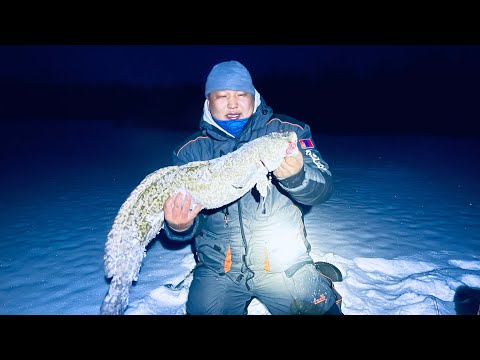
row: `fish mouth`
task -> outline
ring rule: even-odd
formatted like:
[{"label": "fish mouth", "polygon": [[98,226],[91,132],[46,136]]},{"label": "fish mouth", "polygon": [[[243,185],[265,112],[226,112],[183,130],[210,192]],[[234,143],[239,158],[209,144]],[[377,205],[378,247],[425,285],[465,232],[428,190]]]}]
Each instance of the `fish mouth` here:
[{"label": "fish mouth", "polygon": [[297,135],[295,132],[290,132],[289,136],[290,138],[290,139],[286,152],[286,156],[293,155],[291,154],[296,154],[297,149],[298,151],[297,142],[298,142]]},{"label": "fish mouth", "polygon": [[297,142],[295,141],[290,141],[287,148],[286,152],[286,156],[287,156],[291,155],[295,153],[297,149]]}]

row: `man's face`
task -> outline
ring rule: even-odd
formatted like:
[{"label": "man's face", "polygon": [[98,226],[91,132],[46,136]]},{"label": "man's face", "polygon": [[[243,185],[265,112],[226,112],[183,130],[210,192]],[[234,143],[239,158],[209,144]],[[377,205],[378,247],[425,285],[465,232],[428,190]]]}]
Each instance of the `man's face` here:
[{"label": "man's face", "polygon": [[236,120],[249,117],[253,114],[254,106],[254,98],[252,94],[243,91],[225,90],[213,91],[208,95],[209,103],[209,110],[213,117],[218,120]]}]

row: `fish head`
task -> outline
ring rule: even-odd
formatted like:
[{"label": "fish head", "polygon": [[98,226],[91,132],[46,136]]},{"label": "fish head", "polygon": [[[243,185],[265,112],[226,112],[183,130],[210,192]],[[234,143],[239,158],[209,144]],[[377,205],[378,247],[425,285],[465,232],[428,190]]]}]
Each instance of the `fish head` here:
[{"label": "fish head", "polygon": [[265,168],[270,172],[276,170],[284,158],[288,156],[296,155],[298,151],[297,142],[297,136],[295,132],[291,131],[286,131],[284,132],[276,132],[265,135],[267,136],[262,137],[265,142],[259,149],[260,160]]}]

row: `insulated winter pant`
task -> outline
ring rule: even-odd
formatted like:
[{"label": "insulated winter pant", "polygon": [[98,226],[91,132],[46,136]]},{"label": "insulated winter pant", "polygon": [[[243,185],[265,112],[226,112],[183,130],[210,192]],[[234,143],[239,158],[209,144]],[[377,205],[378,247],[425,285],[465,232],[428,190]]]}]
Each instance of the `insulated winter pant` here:
[{"label": "insulated winter pant", "polygon": [[258,272],[250,280],[237,283],[224,274],[220,275],[199,262],[194,270],[193,277],[186,306],[187,315],[246,315],[248,305],[254,296],[265,306],[272,315],[308,315],[341,314],[341,296],[335,289],[330,279],[320,273],[312,262],[307,262],[282,272]]}]

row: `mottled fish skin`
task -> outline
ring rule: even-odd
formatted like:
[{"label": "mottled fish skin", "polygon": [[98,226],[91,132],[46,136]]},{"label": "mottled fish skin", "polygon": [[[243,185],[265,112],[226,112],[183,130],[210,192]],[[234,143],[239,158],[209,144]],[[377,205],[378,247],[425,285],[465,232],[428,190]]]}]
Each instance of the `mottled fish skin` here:
[{"label": "mottled fish skin", "polygon": [[268,174],[277,168],[285,156],[295,154],[297,147],[297,137],[295,132],[274,132],[253,140],[233,152],[212,160],[191,162],[180,166],[171,166],[160,169],[150,174],[134,189],[120,208],[109,233],[105,246],[104,265],[106,277],[111,279],[110,285],[99,312],[106,315],[123,314],[128,304],[130,287],[137,279],[143,259],[146,255],[146,246],[156,237],[163,227],[164,219],[163,206],[167,198],[179,192],[188,193],[192,196],[192,209],[197,203],[208,209],[214,209],[233,202],[251,190],[255,185],[262,196],[266,197],[270,182]]}]

